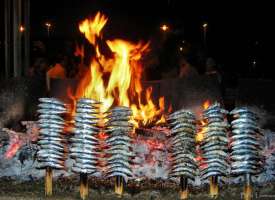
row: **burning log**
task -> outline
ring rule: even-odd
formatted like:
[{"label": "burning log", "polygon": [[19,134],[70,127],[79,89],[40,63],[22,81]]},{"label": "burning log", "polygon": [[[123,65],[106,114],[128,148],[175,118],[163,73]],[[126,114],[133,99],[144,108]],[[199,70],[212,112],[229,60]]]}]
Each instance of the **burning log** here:
[{"label": "burning log", "polygon": [[218,195],[218,177],[226,175],[226,171],[228,167],[227,159],[228,155],[227,152],[228,148],[228,144],[227,131],[228,125],[225,119],[225,115],[229,113],[226,110],[222,109],[219,103],[214,103],[203,111],[203,118],[205,122],[203,129],[204,134],[202,142],[200,144],[200,149],[202,152],[202,159],[200,163],[201,179],[204,180],[210,178],[210,196],[215,199]]},{"label": "burning log", "polygon": [[39,164],[38,168],[46,169],[45,180],[45,196],[52,196],[52,178],[53,174],[52,169],[56,169],[59,170],[64,168],[64,162],[65,158],[64,153],[65,152],[64,147],[64,140],[61,135],[63,131],[65,124],[64,120],[59,115],[67,112],[64,104],[57,99],[53,98],[40,98],[39,100],[41,103],[37,106],[40,108],[37,113],[40,113],[38,123],[40,128],[39,132],[38,145],[41,147],[37,154]]},{"label": "burning log", "polygon": [[71,157],[75,160],[75,162],[71,170],[76,173],[80,173],[80,195],[83,200],[87,198],[88,194],[88,180],[87,175],[92,174],[96,172],[96,167],[97,159],[96,155],[97,147],[98,142],[96,136],[100,130],[97,126],[99,118],[98,117],[99,111],[99,107],[100,103],[94,100],[90,99],[83,99],[78,100],[76,107],[75,124],[75,134],[72,140],[73,143],[70,152]]},{"label": "burning log", "polygon": [[260,142],[262,136],[259,129],[257,122],[257,115],[244,106],[240,108],[236,108],[230,112],[234,120],[231,122],[232,130],[231,144],[230,145],[232,150],[231,155],[231,174],[237,176],[244,175],[245,180],[244,193],[244,199],[249,200],[252,198],[252,192],[251,175],[255,175],[260,173],[263,169],[263,156],[259,153],[262,149]]},{"label": "burning log", "polygon": [[116,177],[115,186],[115,193],[120,197],[122,197],[124,184],[126,183],[128,178],[133,176],[132,171],[130,164],[131,157],[135,155],[130,150],[131,143],[131,139],[127,134],[133,131],[133,125],[128,121],[131,119],[132,113],[131,109],[127,107],[120,106],[112,109],[107,116],[108,121],[106,125],[107,129],[105,132],[110,133],[110,137],[105,141],[109,147],[106,153],[111,155],[107,160],[108,163],[107,170],[108,177]]},{"label": "burning log", "polygon": [[195,144],[196,122],[195,115],[189,111],[181,110],[174,113],[169,116],[170,125],[172,128],[171,132],[173,137],[172,138],[172,158],[173,166],[169,176],[174,177],[180,177],[180,199],[188,199],[188,178],[194,181],[196,174],[197,165],[195,159]]}]

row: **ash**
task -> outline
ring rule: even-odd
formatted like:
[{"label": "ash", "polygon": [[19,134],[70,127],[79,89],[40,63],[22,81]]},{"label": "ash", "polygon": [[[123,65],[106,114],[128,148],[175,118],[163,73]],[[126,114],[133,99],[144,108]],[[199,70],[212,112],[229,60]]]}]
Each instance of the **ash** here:
[{"label": "ash", "polygon": [[134,175],[136,179],[167,179],[168,174],[170,165],[169,160],[168,148],[169,146],[168,140],[166,138],[166,134],[162,132],[158,132],[150,136],[142,135],[138,135],[134,141],[133,147],[133,151],[136,155],[133,162],[134,162],[133,171]]},{"label": "ash", "polygon": [[[36,153],[38,149],[38,145],[36,143],[38,131],[36,122],[23,123],[26,128],[24,132],[16,132],[8,129],[4,129],[1,131],[0,144],[0,179],[5,177],[20,182],[34,180],[44,178],[44,171],[36,169],[37,164],[36,157]],[[170,146],[168,137],[169,133],[169,129],[165,127],[154,127],[149,129],[137,130],[133,142],[132,148],[135,155],[133,162],[133,182],[141,182],[145,180],[153,180],[168,181],[168,173],[171,166],[169,152]],[[262,130],[264,134],[264,148],[263,152],[266,158],[265,169],[262,173],[257,176],[253,177],[253,182],[260,185],[275,181],[275,132],[266,128]],[[73,176],[71,169],[74,160],[67,158],[65,170],[54,171],[54,178]],[[8,159],[6,155],[12,144],[13,138],[15,136],[19,138],[21,142],[18,151]],[[243,181],[242,177],[237,178],[231,177],[233,178],[225,178],[220,181],[221,184],[237,184]],[[260,109],[256,108],[253,110],[261,113],[261,127],[268,127],[266,124],[267,114]],[[197,176],[195,182],[191,185],[199,186],[205,183],[200,181],[199,176]],[[170,181],[179,183],[177,179],[169,180]],[[96,174],[97,177],[102,177],[101,173]]]}]

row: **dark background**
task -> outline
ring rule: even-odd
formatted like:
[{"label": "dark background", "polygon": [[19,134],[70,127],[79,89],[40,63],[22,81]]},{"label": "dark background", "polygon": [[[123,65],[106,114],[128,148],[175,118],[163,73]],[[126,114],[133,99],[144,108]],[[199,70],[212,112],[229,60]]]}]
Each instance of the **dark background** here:
[{"label": "dark background", "polygon": [[[31,0],[31,41],[38,40],[43,40],[47,45],[47,50],[54,54],[61,50],[65,40],[73,43],[80,40],[80,34],[78,30],[78,23],[86,17],[95,15],[96,11],[102,11],[109,19],[108,23],[104,30],[106,38],[118,37],[128,39],[132,41],[144,40],[146,41],[150,40],[154,46],[162,36],[159,28],[161,24],[166,23],[171,27],[171,32],[169,33],[170,43],[167,48],[173,46],[178,46],[182,40],[188,41],[198,46],[203,44],[202,25],[204,22],[208,22],[207,41],[207,55],[214,57],[217,62],[222,66],[222,70],[229,74],[236,73],[241,76],[247,76],[248,72],[252,66],[253,60],[256,60],[256,66],[252,75],[258,78],[274,78],[273,67],[273,33],[274,19],[272,10],[272,6],[265,3],[260,3],[233,1],[223,1],[219,3],[210,1],[195,1],[171,0],[142,0],[136,1],[122,0],[41,0]],[[54,26],[48,39],[45,24],[46,21],[50,21]],[[3,44],[4,32],[1,30],[1,60],[3,60]],[[0,5],[3,9],[3,0]],[[3,68],[3,62],[1,61],[1,68]],[[3,16],[3,12],[1,12],[1,20]],[[3,19],[0,26],[3,27]],[[167,52],[173,53],[175,52],[167,50]]]}]

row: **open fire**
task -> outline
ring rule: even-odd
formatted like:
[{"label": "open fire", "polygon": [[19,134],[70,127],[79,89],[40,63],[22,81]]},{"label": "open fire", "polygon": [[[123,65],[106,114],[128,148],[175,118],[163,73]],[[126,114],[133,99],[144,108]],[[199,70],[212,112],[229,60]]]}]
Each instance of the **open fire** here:
[{"label": "open fire", "polygon": [[[234,135],[226,134],[231,131],[243,131],[243,127],[232,129],[234,124],[225,126],[223,120],[227,120],[228,113],[221,108],[216,108],[209,100],[198,106],[200,111],[195,113],[193,109],[182,109],[171,115],[166,127],[155,126],[166,122],[164,96],[158,99],[158,105],[153,102],[152,93],[153,87],[144,88],[141,83],[143,71],[141,57],[149,51],[149,42],[145,43],[141,42],[134,43],[120,39],[104,40],[103,30],[108,21],[107,17],[98,12],[94,18],[86,19],[80,23],[79,29],[95,50],[95,55],[91,59],[89,69],[78,86],[75,94],[67,94],[73,99],[73,109],[68,111],[79,120],[73,126],[78,128],[79,133],[91,131],[84,137],[74,138],[75,144],[75,154],[84,161],[79,164],[94,162],[89,168],[100,168],[96,176],[102,178],[106,170],[106,159],[109,159],[112,171],[113,167],[117,167],[120,156],[133,157],[133,161],[125,170],[131,170],[131,178],[138,180],[145,179],[157,179],[180,178],[181,197],[186,199],[188,195],[187,178],[193,186],[206,182],[206,178],[210,177],[210,192],[212,196],[218,196],[218,176],[229,175],[231,161],[227,158],[235,156],[228,153],[233,146],[227,145],[228,141],[238,147],[244,144],[254,148],[254,152],[243,152],[250,156],[255,152],[259,155],[256,159],[261,158],[258,142],[255,146],[244,143],[251,140],[238,139],[234,144],[232,139]],[[43,104],[43,124],[47,131],[44,141],[46,146],[52,140],[56,140],[54,145],[64,140],[69,150],[74,144],[67,142],[71,139],[71,135],[57,137],[51,133],[57,131],[59,135],[64,132],[63,127],[67,123],[66,119],[50,116],[48,111],[57,112],[55,103]],[[37,140],[38,129],[34,129],[32,134],[22,137],[16,133],[10,135],[9,145],[4,156],[8,159],[12,159],[24,144]],[[104,115],[115,107],[112,118],[106,120],[108,125],[104,129],[89,118],[99,104],[99,110],[94,117],[101,122],[101,114]],[[240,126],[246,126],[245,132],[252,134],[257,134],[247,128],[252,126],[247,118],[248,113],[254,117],[253,111],[239,109],[236,114],[244,112],[246,117]],[[78,46],[75,53],[83,59],[85,54],[83,46]],[[134,137],[126,131],[131,127],[131,122],[138,129]],[[83,143],[94,150],[93,160],[89,157],[92,153],[88,151],[83,154],[82,149],[87,150]],[[221,167],[222,173],[216,174],[209,174],[215,172],[217,166]],[[84,104],[80,101],[96,101],[95,105]],[[240,162],[234,162],[238,170],[243,170]],[[130,115],[125,115],[130,107],[134,120],[132,121]],[[67,113],[66,105],[60,102],[63,107],[62,114]],[[242,154],[235,150],[238,154],[234,159],[243,159]],[[105,156],[104,150],[116,159],[112,164],[112,157]],[[59,125],[63,124],[59,132],[54,125]],[[254,160],[250,160],[255,167],[260,168]],[[49,159],[42,153],[44,163]],[[71,160],[64,155],[59,159]],[[192,155],[192,161],[184,159]],[[235,118],[235,126],[240,123]],[[68,168],[72,168],[71,164],[66,164]],[[220,117],[220,110],[223,110],[222,117]],[[219,153],[223,158],[216,158]],[[80,111],[77,112],[76,102]],[[207,110],[208,116],[203,116]],[[109,134],[108,129],[115,134]],[[104,141],[110,141],[106,146]],[[255,173],[252,168],[251,176]],[[83,173],[79,170],[81,178]],[[115,178],[121,178],[120,174]],[[120,109],[125,110],[123,114]],[[38,120],[39,126],[43,128]],[[149,131],[155,133],[150,135]],[[256,129],[257,124],[255,119],[255,125]],[[125,167],[119,164],[120,168]],[[117,114],[122,115],[117,118]],[[47,139],[50,134],[51,139]],[[196,163],[200,163],[198,168]],[[245,172],[250,176],[250,172]],[[85,137],[90,136],[89,140]],[[224,161],[227,165],[223,166]],[[93,134],[97,136],[92,138]]]},{"label": "open fire", "polygon": [[[132,108],[135,127],[144,126],[151,124],[157,124],[164,123],[165,121],[164,113],[165,107],[164,97],[160,97],[158,101],[158,105],[155,105],[152,98],[152,87],[147,88],[144,90],[141,83],[142,75],[143,71],[141,61],[142,56],[149,51],[149,42],[145,43],[141,42],[135,44],[131,42],[120,39],[108,40],[104,40],[102,31],[108,20],[109,19],[98,11],[94,18],[86,19],[79,24],[79,29],[85,36],[85,37],[94,48],[95,50],[95,56],[91,60],[90,66],[88,71],[85,75],[78,87],[74,97],[74,101],[79,98],[83,97],[87,98],[91,98],[102,102],[101,112],[105,112],[112,106],[126,106]],[[102,52],[101,47],[103,43],[106,44],[112,55],[110,56],[105,56]]]}]

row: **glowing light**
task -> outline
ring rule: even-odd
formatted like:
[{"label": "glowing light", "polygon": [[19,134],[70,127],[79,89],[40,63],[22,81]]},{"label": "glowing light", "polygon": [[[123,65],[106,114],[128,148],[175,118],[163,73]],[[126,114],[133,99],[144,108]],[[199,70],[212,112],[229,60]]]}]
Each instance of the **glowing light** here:
[{"label": "glowing light", "polygon": [[24,26],[22,25],[20,25],[19,30],[20,32],[24,32],[25,30]]},{"label": "glowing light", "polygon": [[53,25],[49,22],[46,22],[45,25],[48,29],[49,28]]},{"label": "glowing light", "polygon": [[165,24],[164,24],[160,27],[161,29],[161,30],[165,32],[169,30],[169,26]]},{"label": "glowing light", "polygon": [[203,104],[203,109],[206,110],[210,105],[210,101],[208,100],[206,100]]}]

